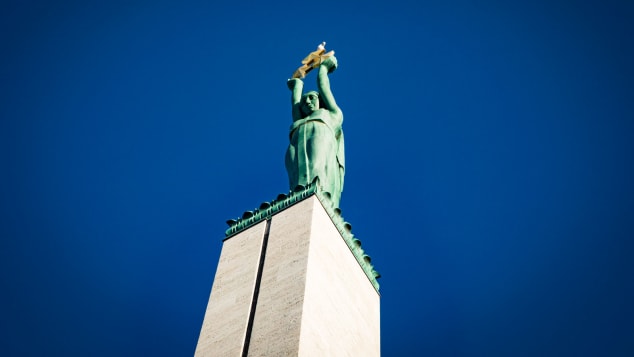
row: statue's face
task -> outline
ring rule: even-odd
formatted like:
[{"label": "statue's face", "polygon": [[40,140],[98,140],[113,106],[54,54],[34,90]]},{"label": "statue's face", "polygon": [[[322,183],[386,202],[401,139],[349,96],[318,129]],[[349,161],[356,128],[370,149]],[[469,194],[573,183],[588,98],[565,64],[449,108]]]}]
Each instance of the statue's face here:
[{"label": "statue's face", "polygon": [[316,92],[311,92],[303,96],[302,101],[302,109],[304,113],[309,114],[310,114],[319,109],[319,98]]}]

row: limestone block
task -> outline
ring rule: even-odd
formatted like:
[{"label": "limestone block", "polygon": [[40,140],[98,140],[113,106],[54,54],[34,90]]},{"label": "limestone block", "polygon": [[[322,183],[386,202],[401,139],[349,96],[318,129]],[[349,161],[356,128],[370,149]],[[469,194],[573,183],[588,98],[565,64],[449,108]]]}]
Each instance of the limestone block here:
[{"label": "limestone block", "polygon": [[273,216],[272,217],[261,283],[248,356],[297,356],[305,287],[305,281],[312,213],[314,207],[313,196]]},{"label": "limestone block", "polygon": [[265,230],[266,222],[264,221],[226,240],[223,245],[213,285],[195,353],[196,357],[209,356],[241,356],[245,341],[246,331],[250,313]]},{"label": "limestone block", "polygon": [[[222,252],[195,356],[242,356],[246,349],[249,356],[380,356],[380,297],[323,207],[317,196],[313,195],[273,215],[270,220],[268,234],[265,220],[226,240]],[[259,286],[256,282],[261,257],[263,260]],[[251,303],[256,299],[255,311],[251,313]],[[250,335],[249,341],[245,344],[245,338]],[[266,251],[261,256],[263,245]],[[251,319],[251,329],[247,331]]]}]

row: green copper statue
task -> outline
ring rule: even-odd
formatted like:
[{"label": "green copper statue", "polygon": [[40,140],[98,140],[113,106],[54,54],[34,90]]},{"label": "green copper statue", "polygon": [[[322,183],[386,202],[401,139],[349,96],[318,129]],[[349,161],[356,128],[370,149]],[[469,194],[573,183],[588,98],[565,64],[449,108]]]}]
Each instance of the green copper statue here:
[{"label": "green copper statue", "polygon": [[[341,193],[343,189],[345,161],[344,154],[344,138],[342,129],[343,115],[336,103],[330,88],[328,74],[333,72],[337,67],[337,61],[333,52],[326,53],[322,42],[317,51],[313,52],[303,61],[303,65],[287,83],[289,88],[292,92],[292,111],[293,123],[290,129],[290,142],[285,159],[285,165],[288,173],[290,188],[294,189],[298,185],[306,186],[317,178],[322,190],[330,193],[332,203],[334,207],[339,207]],[[302,77],[313,68],[318,68],[317,85],[319,91],[313,91],[303,94],[303,81],[297,77]]]}]

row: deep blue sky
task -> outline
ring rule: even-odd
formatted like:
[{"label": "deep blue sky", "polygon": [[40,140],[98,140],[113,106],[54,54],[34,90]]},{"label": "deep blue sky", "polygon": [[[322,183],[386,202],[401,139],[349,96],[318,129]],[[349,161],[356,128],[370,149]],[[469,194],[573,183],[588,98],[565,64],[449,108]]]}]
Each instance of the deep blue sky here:
[{"label": "deep blue sky", "polygon": [[[323,40],[336,51],[340,66],[331,78],[334,94],[344,113],[347,165],[346,184],[341,203],[343,214],[382,274],[382,356],[634,356],[634,4],[630,1],[391,1],[327,2],[155,1],[5,1],[0,7],[0,267],[2,308],[0,354],[8,356],[188,356],[193,354],[221,248],[226,221],[288,189],[283,161],[291,115],[286,81],[304,56]],[[314,73],[307,80],[307,89],[316,87]]]}]

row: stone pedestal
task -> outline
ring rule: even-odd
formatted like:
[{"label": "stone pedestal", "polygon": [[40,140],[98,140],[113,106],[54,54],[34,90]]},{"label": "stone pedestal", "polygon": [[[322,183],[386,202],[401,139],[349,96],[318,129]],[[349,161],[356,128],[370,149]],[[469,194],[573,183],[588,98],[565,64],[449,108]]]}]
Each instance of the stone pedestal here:
[{"label": "stone pedestal", "polygon": [[317,197],[313,195],[232,236],[225,240],[195,354],[201,356],[380,356],[380,326],[379,295],[373,284]]}]

